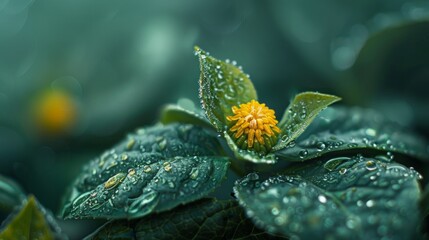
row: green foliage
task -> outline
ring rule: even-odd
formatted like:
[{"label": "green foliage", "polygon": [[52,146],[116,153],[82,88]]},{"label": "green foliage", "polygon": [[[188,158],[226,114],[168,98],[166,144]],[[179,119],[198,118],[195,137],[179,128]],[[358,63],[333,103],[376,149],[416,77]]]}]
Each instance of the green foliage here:
[{"label": "green foliage", "polygon": [[268,234],[254,226],[250,220],[246,218],[243,210],[236,201],[220,201],[213,199],[203,199],[194,203],[179,207],[172,211],[153,215],[149,217],[129,221],[125,220],[116,220],[109,222],[88,237],[87,239],[99,240],[106,239],[191,239],[266,239],[287,239],[283,237],[276,237]]},{"label": "green foliage", "polygon": [[332,153],[336,153],[345,155],[356,152],[364,153],[373,150],[381,151],[388,154],[388,158],[394,158],[393,153],[398,153],[408,155],[425,160],[429,160],[429,153],[427,147],[427,142],[419,136],[394,122],[388,120],[378,113],[372,110],[357,108],[330,108],[320,114],[314,121],[308,132],[303,134],[286,148],[275,153],[279,158],[291,161],[303,161],[319,157],[325,154]]},{"label": "green foliage", "polygon": [[14,206],[21,205],[21,204],[26,198],[26,196],[24,192],[20,186],[16,183],[10,179],[7,178],[0,175],[0,210],[9,210],[13,209]]},{"label": "green foliage", "polygon": [[337,158],[326,161],[316,161],[306,164],[300,164],[288,170],[286,175],[277,176],[262,181],[257,174],[252,173],[236,183],[234,190],[242,206],[246,208],[248,216],[252,218],[256,224],[270,232],[303,239],[321,238],[326,239],[404,239],[417,236],[417,229],[419,217],[418,201],[420,194],[418,179],[422,177],[414,170],[399,164],[380,159],[365,158],[358,156],[353,158]]},{"label": "green foliage", "polygon": [[206,131],[198,127],[184,124],[172,124],[167,126],[160,125],[138,130],[136,134],[129,135],[127,139],[88,164],[74,183],[71,190],[67,196],[62,212],[63,218],[126,218],[130,219],[145,216],[152,213],[166,211],[179,205],[202,198],[215,189],[225,177],[229,160],[225,157],[220,156],[218,141]]},{"label": "green foliage", "polygon": [[[257,99],[257,94],[248,76],[234,64],[218,60],[196,46],[195,51],[199,59],[201,72],[199,86],[202,108],[196,107],[190,100],[182,99],[176,104],[165,106],[161,113],[159,124],[138,130],[121,142],[85,165],[65,196],[60,215],[65,219],[101,218],[111,220],[86,239],[204,239],[208,238],[231,239],[274,239],[281,238],[304,239],[410,239],[419,237],[418,227],[428,212],[428,187],[422,195],[418,181],[423,177],[418,172],[394,161],[398,155],[406,159],[429,160],[429,149],[425,140],[396,123],[389,121],[375,111],[356,108],[325,108],[341,99],[337,96],[313,92],[306,92],[296,95],[287,108],[278,126],[281,130],[280,134],[268,132],[264,127],[272,127],[276,122],[271,111],[252,105],[234,120],[244,125],[240,133],[250,138],[248,149],[235,143],[239,141],[230,134],[232,125],[226,118],[233,115],[232,108]],[[37,240],[36,233],[48,240],[53,237],[46,212],[31,197],[22,210],[0,234],[0,239],[21,236]],[[238,174],[244,175],[257,169],[265,172],[264,180],[260,174],[252,173],[235,183],[234,192],[238,200],[221,201],[205,198],[218,187],[226,176],[230,161]],[[24,201],[25,196],[19,186],[0,176],[0,206],[8,210]],[[264,152],[250,147],[253,134],[263,137],[273,137]],[[277,163],[279,159],[284,160],[282,165],[267,165]]]},{"label": "green foliage", "polygon": [[423,218],[428,216],[429,214],[429,185],[426,185],[426,188],[425,188],[421,198],[420,205],[422,212],[421,216],[423,217]]},{"label": "green foliage", "polygon": [[279,150],[286,147],[290,142],[294,140],[303,133],[305,129],[309,126],[317,115],[328,106],[342,99],[336,96],[312,92],[304,92],[296,95],[286,110],[279,124],[280,130],[281,128],[280,140],[277,145],[274,146],[273,150]]},{"label": "green foliage", "polygon": [[40,210],[34,196],[29,197],[27,202],[22,208],[18,214],[17,213],[4,229],[0,233],[0,239],[5,240],[9,239],[30,240],[49,240],[54,239],[54,235],[51,231],[47,221],[45,219],[44,213]]},{"label": "green foliage", "polygon": [[186,99],[182,99],[176,104],[170,104],[165,106],[162,110],[160,118],[160,123],[167,124],[177,122],[192,124],[208,128],[214,128],[205,116],[202,110],[195,107],[193,101]]},{"label": "green foliage", "polygon": [[241,71],[237,66],[214,58],[210,56],[206,52],[195,46],[195,52],[199,59],[200,63],[200,69],[201,73],[199,82],[200,86],[200,98],[207,117],[214,126],[219,132],[222,132],[227,124],[226,116],[232,115],[232,107],[244,103],[246,103],[254,99],[257,100],[257,95],[252,83],[246,74]]}]

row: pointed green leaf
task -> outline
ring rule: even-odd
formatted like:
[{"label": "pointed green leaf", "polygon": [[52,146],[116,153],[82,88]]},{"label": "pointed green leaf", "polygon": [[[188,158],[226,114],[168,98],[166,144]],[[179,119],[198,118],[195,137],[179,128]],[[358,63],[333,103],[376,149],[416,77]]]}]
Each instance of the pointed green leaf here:
[{"label": "pointed green leaf", "polygon": [[177,122],[193,124],[207,128],[214,128],[205,116],[203,110],[196,108],[194,104],[191,100],[187,99],[182,99],[176,104],[170,104],[165,106],[162,110],[160,118],[160,123],[167,124]]},{"label": "pointed green leaf", "polygon": [[233,153],[235,158],[239,160],[243,160],[248,161],[255,163],[272,164],[276,163],[277,162],[277,158],[274,154],[268,153],[270,154],[264,154],[249,150],[244,150],[239,148],[234,141],[229,135],[227,131],[224,131],[223,134],[226,140],[227,144]]},{"label": "pointed green leaf", "polygon": [[225,176],[229,162],[227,158],[219,156],[220,147],[216,137],[200,127],[184,124],[173,124],[169,125],[159,125],[139,130],[134,134],[130,134],[127,139],[87,164],[67,195],[62,211],[62,217],[67,218],[136,218],[171,209],[179,205],[200,199],[218,187]]},{"label": "pointed green leaf", "polygon": [[21,205],[24,200],[26,199],[26,195],[22,189],[18,184],[11,180],[7,178],[0,175],[0,210],[10,210],[14,207],[18,205]]},{"label": "pointed green leaf", "polygon": [[236,201],[218,201],[214,199],[205,199],[179,207],[173,211],[152,215],[154,216],[129,221],[123,220],[117,220],[109,222],[85,239],[99,240],[108,239],[207,239],[283,239],[285,238],[272,236],[257,228],[245,216],[243,211]]},{"label": "pointed green leaf", "polygon": [[200,62],[200,70],[199,91],[203,109],[204,109],[207,117],[214,126],[219,132],[222,132],[227,124],[226,117],[232,115],[232,107],[240,104],[249,102],[253,99],[257,100],[257,94],[251,81],[248,76],[238,67],[233,64],[216,59],[210,56],[206,52],[195,46],[195,50]]},{"label": "pointed green leaf", "polygon": [[418,201],[420,194],[418,179],[422,178],[419,173],[402,165],[382,159],[363,158],[359,156],[352,158],[343,157],[322,161],[316,161],[298,164],[285,175],[269,178],[263,182],[258,175],[254,173],[237,182],[234,190],[241,204],[257,225],[271,232],[299,239],[415,239],[418,233],[419,214]]},{"label": "pointed green leaf", "polygon": [[47,240],[54,239],[54,236],[47,222],[46,222],[44,214],[40,210],[34,197],[31,196],[23,207],[20,211],[8,224],[5,229],[0,232],[0,239],[5,240],[9,239],[36,240]]},{"label": "pointed green leaf", "polygon": [[363,152],[369,152],[373,150],[383,151],[393,158],[395,153],[403,154],[415,157],[424,160],[429,159],[429,153],[428,142],[414,133],[394,122],[388,120],[374,110],[357,108],[343,108],[335,107],[326,110],[317,116],[307,131],[290,144],[288,148],[283,149],[275,153],[280,159],[284,159],[290,161],[302,161],[315,158],[330,153],[346,154],[358,151]]},{"label": "pointed green leaf", "polygon": [[282,131],[279,136],[280,140],[273,148],[274,151],[282,149],[288,146],[289,143],[294,140],[303,133],[305,129],[309,126],[315,117],[323,110],[328,106],[342,99],[333,95],[324,94],[313,92],[304,92],[296,95],[286,110],[279,124],[279,127]]}]

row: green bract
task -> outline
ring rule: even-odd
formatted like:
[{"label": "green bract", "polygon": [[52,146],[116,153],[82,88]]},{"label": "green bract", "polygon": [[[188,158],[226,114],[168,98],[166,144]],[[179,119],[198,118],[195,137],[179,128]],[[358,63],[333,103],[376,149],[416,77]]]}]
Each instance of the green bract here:
[{"label": "green bract", "polygon": [[[233,64],[219,60],[209,55],[196,46],[195,50],[196,54],[199,58],[201,73],[199,82],[200,86],[199,92],[202,105],[208,119],[218,131],[224,135],[228,145],[234,154],[234,158],[250,161],[256,163],[267,163],[271,164],[276,162],[276,158],[273,153],[259,152],[255,150],[240,149],[234,141],[233,136],[229,135],[227,117],[233,115],[232,107],[237,107],[241,104],[250,102],[252,100],[257,100],[257,95],[252,83],[248,76],[242,72],[242,70]],[[317,115],[324,109],[331,104],[341,99],[332,95],[322,94],[314,92],[306,92],[297,95],[291,102],[278,126],[281,130],[277,143],[272,148],[273,152],[287,147],[289,143],[299,136],[310,124]]]},{"label": "green bract", "polygon": [[219,132],[225,130],[227,123],[226,117],[232,115],[232,107],[253,100],[257,100],[257,94],[249,77],[245,74],[235,65],[221,61],[210,56],[206,52],[195,46],[195,52],[199,59],[200,63],[200,67],[199,94],[203,108],[207,117],[214,126]]}]

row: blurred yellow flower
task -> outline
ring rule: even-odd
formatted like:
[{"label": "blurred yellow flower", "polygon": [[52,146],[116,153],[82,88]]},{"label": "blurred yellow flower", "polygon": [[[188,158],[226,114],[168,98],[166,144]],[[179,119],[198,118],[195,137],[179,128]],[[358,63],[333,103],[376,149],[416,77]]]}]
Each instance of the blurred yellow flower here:
[{"label": "blurred yellow flower", "polygon": [[35,115],[35,119],[37,126],[42,132],[50,134],[58,134],[63,133],[70,129],[75,122],[77,113],[77,108],[76,104],[71,96],[65,92],[56,90],[48,91],[44,93],[36,99],[35,104],[33,110]]}]

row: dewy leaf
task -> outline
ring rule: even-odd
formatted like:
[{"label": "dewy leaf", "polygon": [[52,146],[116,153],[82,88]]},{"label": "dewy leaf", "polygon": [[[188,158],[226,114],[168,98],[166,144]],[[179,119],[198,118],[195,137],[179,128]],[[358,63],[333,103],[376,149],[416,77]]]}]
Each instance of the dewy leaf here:
[{"label": "dewy leaf", "polygon": [[185,240],[190,239],[275,239],[284,239],[286,238],[272,236],[254,226],[250,219],[247,219],[241,207],[234,201],[218,201],[214,199],[205,199],[182,206],[172,211],[166,212],[143,218],[129,221],[123,220],[116,220],[109,222],[85,239],[95,240],[112,239],[181,239]]},{"label": "dewy leaf", "polygon": [[240,149],[228,133],[225,130],[223,134],[224,136],[227,144],[233,153],[235,158],[241,160],[249,161],[254,163],[273,164],[277,162],[277,157],[273,154],[269,153],[267,154],[263,154],[255,152],[256,151]]},{"label": "dewy leaf", "polygon": [[180,99],[177,104],[169,104],[165,106],[162,110],[160,118],[160,123],[167,124],[177,122],[193,124],[207,128],[214,128],[205,116],[203,110],[196,108],[194,104],[191,100],[187,99]]},{"label": "dewy leaf", "polygon": [[138,130],[136,134],[130,134],[127,139],[88,164],[73,185],[67,197],[61,213],[64,218],[109,218],[138,218],[152,213],[166,211],[179,205],[200,199],[215,189],[225,177],[229,162],[227,158],[218,156],[220,147],[217,139],[204,129],[186,124],[173,124],[164,126],[160,125]]},{"label": "dewy leaf", "polygon": [[47,240],[54,239],[54,236],[47,222],[43,213],[39,210],[38,205],[34,197],[31,196],[23,207],[20,211],[8,224],[0,233],[0,239],[3,240],[12,239],[33,240]]},{"label": "dewy leaf", "polygon": [[280,137],[279,135],[280,140],[277,145],[273,146],[273,150],[279,150],[288,146],[289,143],[294,140],[303,133],[305,129],[309,126],[315,117],[323,110],[328,106],[342,99],[333,95],[324,94],[313,92],[304,92],[296,95],[286,110],[279,124],[281,131]]},{"label": "dewy leaf", "polygon": [[0,175],[0,210],[9,210],[13,209],[14,206],[18,206],[22,204],[22,202],[26,199],[26,195],[22,189],[18,184],[11,180],[7,178]]},{"label": "dewy leaf", "polygon": [[232,115],[232,107],[253,100],[257,100],[257,94],[251,81],[248,76],[238,67],[233,64],[216,59],[210,56],[206,52],[195,46],[195,52],[199,59],[200,63],[200,69],[199,92],[202,105],[207,117],[219,132],[222,132],[227,124],[226,117]]},{"label": "dewy leaf", "polygon": [[399,153],[412,156],[424,160],[429,158],[429,152],[428,143],[422,138],[399,125],[386,119],[374,110],[357,108],[348,108],[336,107],[327,109],[324,111],[315,119],[306,132],[299,137],[286,148],[275,153],[279,158],[291,161],[302,161],[315,158],[327,153],[340,152],[344,154],[348,152],[358,151],[363,152],[373,149],[383,151],[393,159],[393,153]]},{"label": "dewy leaf", "polygon": [[422,176],[414,170],[406,168],[402,165],[382,159],[374,159],[357,156],[353,158],[343,157],[332,159],[326,162],[320,160],[311,162],[297,164],[288,174],[270,178],[264,181],[260,180],[258,175],[254,173],[237,182],[234,191],[241,204],[246,210],[248,216],[252,218],[256,225],[272,232],[299,239],[415,239],[418,233],[419,215],[418,201],[420,196],[420,191],[418,180]]}]

